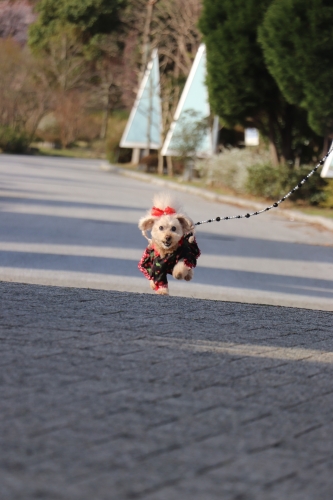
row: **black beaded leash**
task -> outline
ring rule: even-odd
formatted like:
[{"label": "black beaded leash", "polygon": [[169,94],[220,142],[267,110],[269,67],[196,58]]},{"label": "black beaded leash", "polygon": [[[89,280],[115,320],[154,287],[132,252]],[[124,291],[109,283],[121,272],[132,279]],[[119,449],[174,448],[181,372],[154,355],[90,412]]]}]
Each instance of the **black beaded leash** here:
[{"label": "black beaded leash", "polygon": [[195,223],[194,226],[201,225],[206,223],[210,223],[215,221],[219,221],[235,219],[247,218],[247,219],[251,217],[268,211],[279,206],[282,202],[289,198],[296,190],[300,189],[307,180],[317,171],[319,167],[323,165],[326,159],[333,150],[333,142],[331,147],[327,154],[323,157],[312,171],[289,192],[282,198],[276,202],[266,208],[256,212],[239,215],[232,216],[218,217]]}]

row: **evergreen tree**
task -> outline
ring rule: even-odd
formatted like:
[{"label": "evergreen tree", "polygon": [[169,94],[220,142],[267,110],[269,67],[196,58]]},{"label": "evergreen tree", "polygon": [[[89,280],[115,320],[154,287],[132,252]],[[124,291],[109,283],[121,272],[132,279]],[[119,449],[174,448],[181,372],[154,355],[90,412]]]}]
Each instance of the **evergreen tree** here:
[{"label": "evergreen tree", "polygon": [[119,12],[125,5],[126,0],[40,0],[36,6],[36,11],[39,15],[37,21],[30,27],[29,34],[29,43],[34,48],[43,48],[48,41],[50,37],[55,35],[65,25],[72,25],[88,39],[96,34],[112,32],[119,25]]},{"label": "evergreen tree", "polygon": [[[200,22],[200,27],[203,33],[207,49],[207,65],[208,73],[207,80],[212,110],[220,116],[227,126],[232,127],[240,123],[243,127],[253,126],[258,128],[262,135],[269,140],[273,163],[293,162],[295,158],[295,153],[303,139],[312,133],[303,126],[305,114],[292,104],[288,103],[266,66],[261,46],[258,41],[258,30],[270,5],[273,0],[207,0],[203,0],[203,10]],[[299,125],[304,129],[300,132]]]},{"label": "evergreen tree", "polygon": [[259,29],[259,41],[262,46],[267,66],[289,103],[299,105],[307,111],[309,124],[315,132],[321,135],[333,134],[333,71],[332,67],[333,53],[333,5],[331,0],[275,0],[268,9],[265,15],[263,24]]}]

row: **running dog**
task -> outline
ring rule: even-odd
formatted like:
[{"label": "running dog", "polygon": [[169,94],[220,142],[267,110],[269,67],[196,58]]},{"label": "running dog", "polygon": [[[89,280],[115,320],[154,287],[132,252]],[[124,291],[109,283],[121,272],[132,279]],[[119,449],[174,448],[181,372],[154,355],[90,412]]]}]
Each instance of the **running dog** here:
[{"label": "running dog", "polygon": [[[182,211],[178,200],[168,193],[159,193],[154,196],[152,209],[148,211],[146,215],[139,220],[139,228],[142,232],[143,236],[148,240],[148,245],[139,263],[138,268],[146,277],[150,282],[150,286],[157,294],[164,295],[169,295],[168,286],[167,274],[171,274],[175,279],[189,281],[193,278],[193,270],[196,266],[200,252],[194,236],[194,228],[193,221],[186,215]],[[151,239],[147,235],[147,231],[151,231]]]}]

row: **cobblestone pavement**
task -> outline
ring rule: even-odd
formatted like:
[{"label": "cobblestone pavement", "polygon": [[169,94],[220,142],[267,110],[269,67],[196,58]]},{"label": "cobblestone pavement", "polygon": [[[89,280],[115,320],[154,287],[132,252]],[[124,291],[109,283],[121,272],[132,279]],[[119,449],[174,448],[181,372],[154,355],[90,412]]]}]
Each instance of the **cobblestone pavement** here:
[{"label": "cobblestone pavement", "polygon": [[0,498],[4,500],[56,499],[81,500],[145,499],[150,500],[299,500],[331,500],[333,492],[332,414],[333,406],[333,313],[321,311],[94,290],[1,283],[0,335],[1,339],[1,407]]}]

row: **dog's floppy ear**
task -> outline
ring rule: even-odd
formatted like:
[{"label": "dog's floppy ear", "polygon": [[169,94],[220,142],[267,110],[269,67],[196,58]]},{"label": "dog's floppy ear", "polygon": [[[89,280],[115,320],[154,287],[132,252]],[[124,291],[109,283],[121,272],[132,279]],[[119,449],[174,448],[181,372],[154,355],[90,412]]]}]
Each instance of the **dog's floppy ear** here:
[{"label": "dog's floppy ear", "polygon": [[182,214],[177,214],[176,216],[180,223],[182,227],[185,234],[186,234],[194,229],[193,222],[190,218]]},{"label": "dog's floppy ear", "polygon": [[149,244],[151,244],[151,240],[148,237],[146,233],[147,230],[151,230],[154,223],[157,218],[158,217],[151,216],[150,214],[140,218],[138,226],[140,230],[141,228],[142,234],[146,239],[147,239]]},{"label": "dog's floppy ear", "polygon": [[152,227],[157,217],[152,216],[150,215],[146,215],[139,220],[139,222],[138,226],[140,230],[145,231],[150,230]]}]

